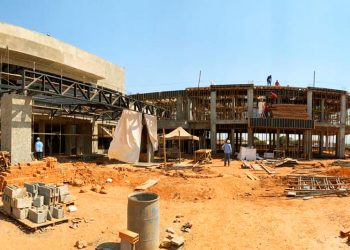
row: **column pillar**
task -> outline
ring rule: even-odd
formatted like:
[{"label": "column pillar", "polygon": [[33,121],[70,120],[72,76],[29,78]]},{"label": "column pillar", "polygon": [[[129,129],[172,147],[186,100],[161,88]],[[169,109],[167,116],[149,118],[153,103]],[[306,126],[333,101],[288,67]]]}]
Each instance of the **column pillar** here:
[{"label": "column pillar", "polygon": [[253,94],[254,92],[253,88],[249,88],[247,91],[247,116],[248,118],[252,118],[253,116],[253,96],[254,98]]},{"label": "column pillar", "polygon": [[210,136],[211,142],[211,149],[214,154],[216,153],[216,118],[217,120],[216,113],[216,91],[212,91],[211,93],[210,104],[210,118],[211,132]]},{"label": "column pillar", "polygon": [[324,122],[325,118],[325,99],[322,98],[321,101],[320,110],[321,108],[321,116],[320,118],[321,122]]},{"label": "column pillar", "polygon": [[304,133],[303,137],[304,143],[304,155],[305,159],[311,159],[312,157],[312,132],[309,130],[305,130]]},{"label": "column pillar", "polygon": [[340,158],[344,158],[345,156],[345,134],[346,116],[346,94],[342,94],[341,96],[340,113],[340,127],[338,131],[337,138],[337,156]]},{"label": "column pillar", "polygon": [[184,120],[183,104],[183,97],[181,96],[177,96],[176,111],[176,120]]},{"label": "column pillar", "polygon": [[319,155],[322,159],[323,157],[323,151],[324,137],[324,132],[320,132],[319,148]]},{"label": "column pillar", "polygon": [[93,154],[97,154],[98,152],[98,124],[96,120],[94,119],[92,123],[92,152]]},{"label": "column pillar", "polygon": [[75,143],[75,139],[73,135],[74,133],[75,135],[74,126],[75,125],[68,124],[64,126],[65,139],[65,154],[69,155],[73,154],[72,149],[74,147]]},{"label": "column pillar", "polygon": [[231,142],[232,152],[235,153],[236,152],[235,137],[235,130],[233,129],[231,129]]},{"label": "column pillar", "polygon": [[313,119],[312,115],[313,101],[313,95],[311,90],[308,90],[307,93],[307,107],[308,119],[312,119],[311,120]]},{"label": "column pillar", "polygon": [[11,154],[11,163],[15,163],[27,161],[31,161],[33,159],[31,158],[32,146],[35,140],[32,140],[32,98],[29,96],[25,96],[13,94],[8,95],[4,95],[1,99],[1,150],[5,151],[9,151]]},{"label": "column pillar", "polygon": [[248,128],[248,147],[252,147],[254,143],[254,135],[253,130],[252,128]]},{"label": "column pillar", "polygon": [[280,129],[277,129],[276,134],[275,140],[276,150],[280,150],[280,139],[279,141],[280,135]]}]

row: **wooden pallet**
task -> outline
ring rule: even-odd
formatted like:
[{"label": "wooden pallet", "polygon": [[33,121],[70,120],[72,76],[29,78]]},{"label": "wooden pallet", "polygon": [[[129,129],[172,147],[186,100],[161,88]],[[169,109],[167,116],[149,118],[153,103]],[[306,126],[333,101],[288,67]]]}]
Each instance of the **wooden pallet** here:
[{"label": "wooden pallet", "polygon": [[6,216],[17,222],[26,228],[30,231],[34,232],[39,229],[49,226],[53,226],[58,224],[65,223],[69,221],[69,219],[66,215],[64,218],[58,219],[52,218],[52,220],[51,221],[47,221],[43,223],[39,224],[31,222],[29,219],[26,219],[20,220],[16,218],[12,215],[8,215],[4,210],[2,206],[0,208],[0,213],[1,213]]}]

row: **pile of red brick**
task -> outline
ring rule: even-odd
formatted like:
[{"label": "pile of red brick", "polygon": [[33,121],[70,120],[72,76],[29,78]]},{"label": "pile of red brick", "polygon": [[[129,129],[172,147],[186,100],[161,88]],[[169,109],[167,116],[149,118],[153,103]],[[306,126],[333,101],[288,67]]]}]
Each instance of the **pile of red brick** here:
[{"label": "pile of red brick", "polygon": [[10,184],[19,186],[23,186],[25,182],[34,182],[53,183],[57,183],[70,182],[74,175],[73,166],[71,163],[59,164],[57,163],[57,159],[53,157],[48,157],[41,161],[37,161],[20,163],[16,165],[12,165],[4,172],[0,173],[0,192],[4,189],[7,184]]}]

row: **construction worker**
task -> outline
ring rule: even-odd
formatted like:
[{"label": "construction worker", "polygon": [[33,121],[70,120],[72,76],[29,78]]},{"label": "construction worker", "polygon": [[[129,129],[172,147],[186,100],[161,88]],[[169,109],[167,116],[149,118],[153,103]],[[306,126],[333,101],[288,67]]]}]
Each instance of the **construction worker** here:
[{"label": "construction worker", "polygon": [[230,140],[227,140],[222,147],[222,148],[224,151],[224,165],[225,167],[227,162],[229,167],[230,165],[230,156],[232,153],[232,148],[230,142]]},{"label": "construction worker", "polygon": [[41,140],[40,141],[40,137],[37,137],[37,140],[35,144],[35,151],[37,160],[42,160],[43,156],[43,144]]},{"label": "construction worker", "polygon": [[272,77],[270,74],[267,78],[267,86],[271,86],[272,81]]},{"label": "construction worker", "polygon": [[279,81],[277,80],[276,79],[275,86],[279,87],[280,85]]}]

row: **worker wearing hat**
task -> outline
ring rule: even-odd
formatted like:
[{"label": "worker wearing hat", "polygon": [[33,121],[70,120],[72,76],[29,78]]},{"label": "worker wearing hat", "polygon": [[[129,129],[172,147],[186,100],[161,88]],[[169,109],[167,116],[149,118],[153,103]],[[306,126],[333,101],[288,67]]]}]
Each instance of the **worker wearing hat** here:
[{"label": "worker wearing hat", "polygon": [[224,144],[222,147],[222,148],[224,151],[224,165],[225,167],[227,162],[229,167],[230,165],[230,157],[232,153],[232,149],[229,138]]},{"label": "worker wearing hat", "polygon": [[40,141],[40,137],[37,137],[35,145],[35,149],[36,157],[38,160],[42,160],[43,156],[43,144],[41,140]]}]

